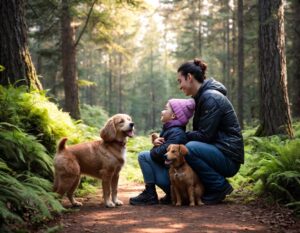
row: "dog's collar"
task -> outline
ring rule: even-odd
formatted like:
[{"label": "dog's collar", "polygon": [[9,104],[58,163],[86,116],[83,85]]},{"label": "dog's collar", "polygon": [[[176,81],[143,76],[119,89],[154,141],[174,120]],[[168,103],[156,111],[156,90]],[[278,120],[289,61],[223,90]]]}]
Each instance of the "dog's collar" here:
[{"label": "dog's collar", "polygon": [[174,166],[175,171],[177,172],[177,170],[181,168],[186,164],[184,162],[180,164],[180,165],[176,167]]},{"label": "dog's collar", "polygon": [[126,142],[125,141],[121,141],[115,140],[111,142],[116,143],[123,147],[126,147]]}]

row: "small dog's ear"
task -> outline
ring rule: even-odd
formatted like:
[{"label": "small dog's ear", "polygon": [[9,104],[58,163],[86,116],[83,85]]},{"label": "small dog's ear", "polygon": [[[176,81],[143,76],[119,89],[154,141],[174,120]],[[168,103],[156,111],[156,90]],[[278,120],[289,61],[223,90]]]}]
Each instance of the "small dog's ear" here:
[{"label": "small dog's ear", "polygon": [[180,146],[179,144],[179,149],[181,154],[183,155],[187,155],[188,154],[188,150],[186,146],[182,144]]},{"label": "small dog's ear", "polygon": [[171,144],[167,147],[167,151],[169,151],[171,148],[173,144]]},{"label": "small dog's ear", "polygon": [[104,141],[108,142],[113,141],[116,137],[116,129],[113,118],[112,118],[108,120],[103,128],[102,128],[100,132],[100,136]]}]

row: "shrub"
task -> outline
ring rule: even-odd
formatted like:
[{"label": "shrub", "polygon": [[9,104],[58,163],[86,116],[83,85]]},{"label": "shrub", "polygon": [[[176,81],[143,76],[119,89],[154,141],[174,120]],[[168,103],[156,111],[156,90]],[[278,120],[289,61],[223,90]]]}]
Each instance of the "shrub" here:
[{"label": "shrub", "polygon": [[81,107],[81,116],[83,123],[96,128],[99,130],[104,125],[108,118],[108,113],[100,107],[98,106],[92,106],[85,104],[84,103]]},{"label": "shrub", "polygon": [[242,167],[238,175],[232,179],[234,183],[248,190],[250,190],[257,195],[261,195],[269,197],[274,201],[284,204],[294,209],[299,215],[300,211],[300,144],[300,139],[292,140],[283,140],[277,136],[260,138],[250,137],[245,140],[246,144],[245,149],[246,155],[245,163]]},{"label": "shrub", "polygon": [[53,157],[56,147],[56,143],[61,137],[68,136],[70,144],[96,138],[95,129],[79,122],[74,122],[68,114],[58,109],[57,106],[48,99],[45,92],[41,92],[35,91],[27,93],[25,87],[21,87],[15,88],[11,87],[5,88],[0,85],[0,191],[0,231],[10,231],[15,224],[17,224],[14,229],[20,229],[25,223],[37,223],[52,218],[54,213],[62,212],[63,208],[57,198],[56,194],[51,192],[53,176]]}]

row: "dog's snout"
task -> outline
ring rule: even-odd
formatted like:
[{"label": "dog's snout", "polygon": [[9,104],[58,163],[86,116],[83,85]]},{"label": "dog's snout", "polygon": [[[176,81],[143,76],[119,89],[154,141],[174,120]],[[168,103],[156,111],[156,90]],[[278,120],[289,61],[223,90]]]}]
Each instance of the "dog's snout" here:
[{"label": "dog's snout", "polygon": [[167,154],[164,154],[163,156],[166,161],[167,158]]},{"label": "dog's snout", "polygon": [[133,122],[128,125],[132,128],[134,127],[134,123]]}]

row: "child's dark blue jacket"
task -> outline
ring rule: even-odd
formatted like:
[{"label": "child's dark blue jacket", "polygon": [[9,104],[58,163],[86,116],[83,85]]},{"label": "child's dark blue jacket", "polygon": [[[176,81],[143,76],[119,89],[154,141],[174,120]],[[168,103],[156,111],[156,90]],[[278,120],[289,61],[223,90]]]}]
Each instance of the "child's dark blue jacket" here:
[{"label": "child's dark blue jacket", "polygon": [[171,144],[185,144],[188,142],[187,137],[185,131],[185,126],[174,126],[168,127],[164,126],[163,129],[160,134],[160,137],[164,137],[165,143],[159,146],[153,147],[150,151],[150,155],[153,161],[154,161],[162,165],[164,165],[164,160],[165,162],[164,155],[166,154],[168,146]]}]

